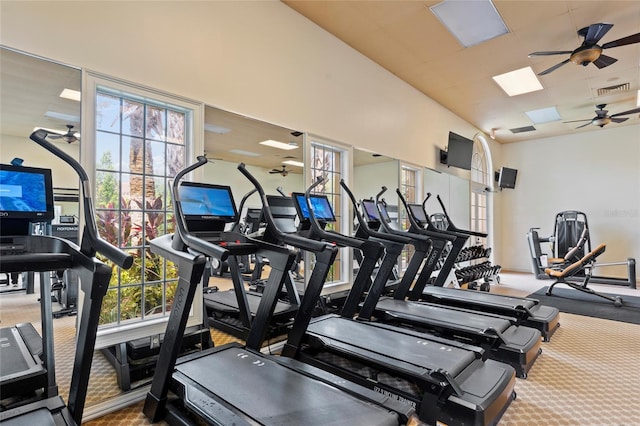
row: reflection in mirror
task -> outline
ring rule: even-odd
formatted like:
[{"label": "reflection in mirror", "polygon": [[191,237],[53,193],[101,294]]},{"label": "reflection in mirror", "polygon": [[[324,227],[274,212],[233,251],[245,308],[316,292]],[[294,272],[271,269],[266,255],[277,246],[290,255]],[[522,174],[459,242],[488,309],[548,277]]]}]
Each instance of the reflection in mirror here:
[{"label": "reflection in mirror", "polygon": [[[26,54],[4,47],[0,47],[0,152],[0,163],[9,164],[15,159],[21,159],[24,166],[51,169],[54,194],[55,218],[50,226],[38,227],[35,232],[47,233],[77,242],[78,238],[78,178],[75,172],[64,162],[32,142],[29,137],[35,127],[49,129],[51,141],[60,149],[78,160],[81,142],[79,137],[81,73],[78,69]],[[40,289],[41,278],[52,284],[52,309],[57,318],[53,322],[55,349],[55,361],[56,381],[60,393],[66,401],[69,389],[75,339],[76,318],[74,314],[77,306],[78,291],[67,273],[63,275],[23,273],[7,276],[0,273],[0,319],[3,327],[30,322],[41,335]],[[3,408],[9,395],[3,392]]]}]

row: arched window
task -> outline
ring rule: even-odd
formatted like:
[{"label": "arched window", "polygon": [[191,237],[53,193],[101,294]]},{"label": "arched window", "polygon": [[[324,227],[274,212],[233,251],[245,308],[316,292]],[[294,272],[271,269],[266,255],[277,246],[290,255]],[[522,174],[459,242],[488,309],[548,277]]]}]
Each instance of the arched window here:
[{"label": "arched window", "polygon": [[[489,193],[486,189],[490,189],[492,185],[491,180],[490,154],[486,148],[486,140],[482,140],[482,134],[477,134],[474,138],[474,142],[471,173],[471,177],[470,194],[471,198],[470,202],[471,212],[471,230],[484,233],[489,234]],[[477,238],[472,244],[487,244],[487,238]]]}]

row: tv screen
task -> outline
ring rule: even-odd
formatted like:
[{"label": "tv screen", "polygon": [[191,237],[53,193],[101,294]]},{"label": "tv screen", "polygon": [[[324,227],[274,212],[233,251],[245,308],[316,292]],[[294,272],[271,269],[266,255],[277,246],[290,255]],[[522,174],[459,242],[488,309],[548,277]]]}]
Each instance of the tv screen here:
[{"label": "tv screen", "polygon": [[374,201],[370,200],[363,200],[362,203],[363,209],[368,221],[379,221],[379,215]]},{"label": "tv screen", "polygon": [[228,222],[235,222],[237,215],[237,210],[235,205],[230,187],[225,186],[187,182],[183,182],[180,187],[179,194],[183,215],[206,220],[218,220]]},{"label": "tv screen", "polygon": [[[322,195],[312,194],[309,200],[314,213],[317,220],[327,222],[334,222],[336,219],[331,206],[326,196]],[[305,197],[305,195],[300,193],[293,193],[297,209],[302,219],[311,219],[310,215]]]},{"label": "tv screen", "polygon": [[498,184],[500,188],[511,188],[511,189],[515,188],[517,174],[517,170],[505,167],[502,167],[500,171],[499,177]]},{"label": "tv screen", "polygon": [[473,141],[457,134],[449,131],[447,159],[447,166],[456,167],[463,169],[470,170],[471,168],[473,149]]},{"label": "tv screen", "polygon": [[38,168],[0,164],[0,216],[5,219],[27,219],[32,222],[47,221],[54,219],[54,206],[52,185],[51,170]]},{"label": "tv screen", "polygon": [[424,208],[419,204],[409,204],[408,206],[411,213],[417,222],[422,223],[426,223],[427,221],[427,217]]}]

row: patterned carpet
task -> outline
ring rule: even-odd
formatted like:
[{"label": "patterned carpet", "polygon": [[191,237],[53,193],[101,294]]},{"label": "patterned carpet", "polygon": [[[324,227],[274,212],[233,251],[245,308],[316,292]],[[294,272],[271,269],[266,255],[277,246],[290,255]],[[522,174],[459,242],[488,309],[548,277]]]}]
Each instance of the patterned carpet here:
[{"label": "patterned carpet", "polygon": [[[561,326],[549,342],[543,344],[543,352],[530,371],[528,379],[517,381],[516,389],[518,396],[500,421],[501,425],[640,425],[640,325],[632,324],[562,313]],[[66,396],[68,391],[75,317],[66,317],[54,320],[57,375],[61,395]],[[36,296],[4,294],[0,296],[0,324],[4,326],[31,319],[39,328],[39,308]],[[107,397],[119,393],[112,368],[101,354],[95,354],[87,403],[91,405]],[[150,424],[141,412],[142,402],[132,401],[132,406],[85,423],[89,426]],[[214,330],[212,336],[217,346],[235,339]],[[510,293],[509,288],[501,285],[497,291]]]}]

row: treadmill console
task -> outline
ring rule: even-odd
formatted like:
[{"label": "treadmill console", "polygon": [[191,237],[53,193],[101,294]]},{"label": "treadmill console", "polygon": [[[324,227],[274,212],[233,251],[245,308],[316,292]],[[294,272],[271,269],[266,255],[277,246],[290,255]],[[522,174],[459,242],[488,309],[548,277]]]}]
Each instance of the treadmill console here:
[{"label": "treadmill console", "polygon": [[231,190],[229,186],[189,182],[183,182],[179,188],[179,200],[187,229],[191,234],[204,236],[208,235],[213,236],[217,233],[223,233],[227,223],[233,223],[237,221],[238,214]]},{"label": "treadmill console", "polygon": [[[315,216],[318,221],[326,223],[327,222],[336,222],[336,217],[326,195],[316,194],[311,194],[309,200]],[[305,197],[305,194],[299,193],[293,193],[294,204],[301,220],[302,221],[309,221],[311,217]]]}]

